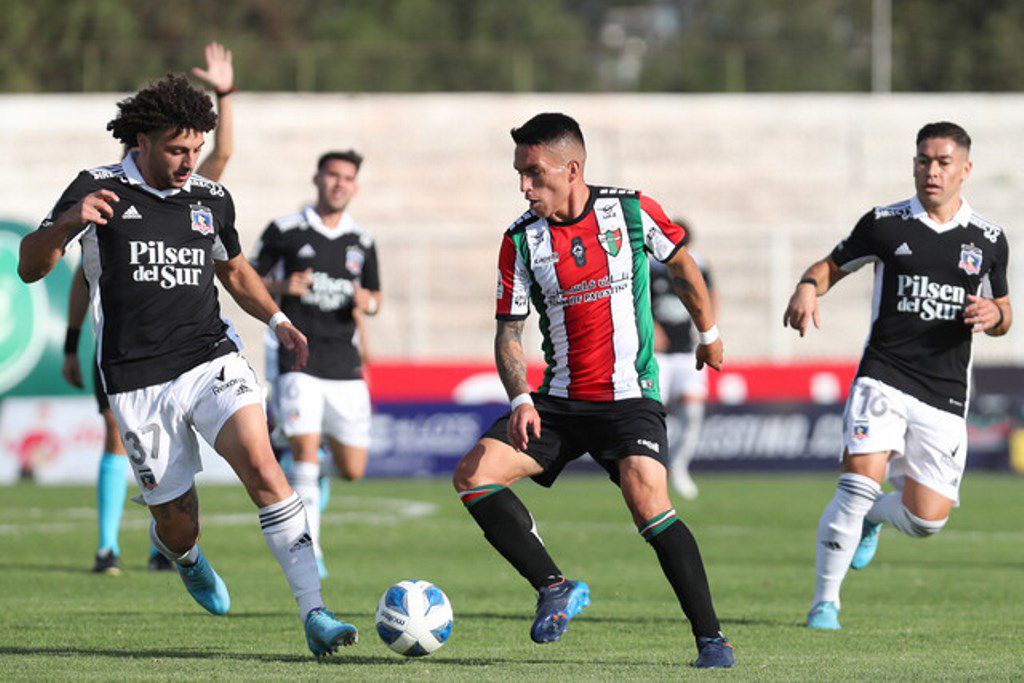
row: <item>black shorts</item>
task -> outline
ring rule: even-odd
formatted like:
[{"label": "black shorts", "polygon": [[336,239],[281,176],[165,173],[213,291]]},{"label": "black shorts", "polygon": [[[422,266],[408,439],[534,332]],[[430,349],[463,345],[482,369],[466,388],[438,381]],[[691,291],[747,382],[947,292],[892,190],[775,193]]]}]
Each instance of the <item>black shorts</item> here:
[{"label": "black shorts", "polygon": [[[568,463],[587,453],[607,471],[612,481],[619,484],[618,461],[628,456],[641,455],[651,457],[667,466],[667,439],[664,406],[657,401],[647,398],[636,398],[607,402],[582,401],[552,397],[533,393],[534,404],[541,418],[541,435],[539,439],[530,434],[526,453],[545,469],[542,473],[533,477],[534,481],[546,487],[550,487]],[[483,434],[482,438],[492,438],[511,445],[507,432],[510,413],[506,413]]]},{"label": "black shorts", "polygon": [[94,362],[92,363],[93,371],[94,395],[98,405],[98,409],[100,413],[110,408],[109,401],[106,394],[103,390],[103,386],[100,376],[98,364]]}]

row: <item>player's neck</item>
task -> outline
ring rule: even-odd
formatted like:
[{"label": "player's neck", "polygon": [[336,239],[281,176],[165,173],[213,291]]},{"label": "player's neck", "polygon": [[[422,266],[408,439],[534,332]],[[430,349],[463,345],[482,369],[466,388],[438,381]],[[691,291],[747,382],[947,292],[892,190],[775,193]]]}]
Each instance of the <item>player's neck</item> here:
[{"label": "player's neck", "polygon": [[338,211],[334,211],[322,204],[318,204],[315,209],[325,227],[332,228],[336,228],[339,224],[345,209],[343,208]]},{"label": "player's neck", "polygon": [[576,218],[582,213],[590,198],[590,188],[585,183],[581,182],[572,187],[568,198],[565,204],[560,209],[556,211],[548,218],[559,223],[570,221]]},{"label": "player's neck", "polygon": [[170,185],[164,186],[160,186],[150,170],[147,162],[140,152],[136,151],[129,151],[130,154],[144,182],[153,189],[161,191],[171,189]]},{"label": "player's neck", "polygon": [[940,224],[946,224],[953,220],[953,219],[962,206],[962,198],[958,195],[948,201],[938,205],[934,205],[930,206],[922,201],[921,203],[930,218]]}]

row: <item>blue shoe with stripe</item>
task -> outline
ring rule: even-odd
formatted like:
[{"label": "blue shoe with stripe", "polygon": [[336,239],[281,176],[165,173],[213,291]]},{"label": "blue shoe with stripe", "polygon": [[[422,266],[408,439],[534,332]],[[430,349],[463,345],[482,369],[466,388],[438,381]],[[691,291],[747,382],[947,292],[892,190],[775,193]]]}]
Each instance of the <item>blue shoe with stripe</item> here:
[{"label": "blue shoe with stripe", "polygon": [[213,615],[222,615],[227,613],[230,607],[230,597],[225,584],[213,569],[200,548],[197,561],[192,566],[184,566],[178,563],[174,563],[190,595],[205,609]]},{"label": "blue shoe with stripe", "polygon": [[862,535],[851,562],[851,568],[857,570],[863,569],[869,565],[876,553],[878,546],[880,531],[883,523],[872,524],[865,519],[863,523],[862,531]]},{"label": "blue shoe with stripe", "polygon": [[350,624],[337,620],[333,613],[323,608],[318,608],[311,611],[307,616],[305,624],[305,632],[308,646],[311,652],[318,658],[326,657],[341,647],[353,645],[358,641],[358,633],[356,627]]},{"label": "blue shoe with stripe", "polygon": [[818,603],[812,607],[807,616],[807,626],[811,628],[829,630],[839,630],[841,627],[838,620],[838,608],[834,602],[826,601]]},{"label": "blue shoe with stripe", "polygon": [[537,602],[536,617],[531,630],[531,639],[537,643],[557,642],[567,629],[568,622],[590,604],[590,588],[585,582],[564,580],[560,583],[540,589]]},{"label": "blue shoe with stripe", "polygon": [[698,650],[698,658],[690,664],[696,668],[732,668],[735,664],[735,658],[732,646],[724,636],[720,635],[716,637],[697,637],[696,642]]}]

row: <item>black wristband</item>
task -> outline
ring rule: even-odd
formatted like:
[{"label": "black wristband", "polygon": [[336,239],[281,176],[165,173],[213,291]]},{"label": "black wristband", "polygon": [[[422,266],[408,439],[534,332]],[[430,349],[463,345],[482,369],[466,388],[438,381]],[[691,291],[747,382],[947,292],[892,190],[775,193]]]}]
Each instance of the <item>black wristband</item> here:
[{"label": "black wristband", "polygon": [[802,284],[812,284],[817,290],[818,282],[813,278],[808,277],[804,277],[799,281],[798,286]]},{"label": "black wristband", "polygon": [[215,91],[216,97],[219,99],[230,95],[236,91],[236,89],[233,85],[231,88],[225,91]]},{"label": "black wristband", "polygon": [[1003,324],[1004,320],[1004,314],[1000,306],[996,305],[997,309],[999,313],[999,318],[996,324],[990,329],[994,329],[998,328]]},{"label": "black wristband", "polygon": [[68,327],[66,330],[66,334],[64,344],[64,355],[77,355],[77,351],[81,330],[78,328]]}]

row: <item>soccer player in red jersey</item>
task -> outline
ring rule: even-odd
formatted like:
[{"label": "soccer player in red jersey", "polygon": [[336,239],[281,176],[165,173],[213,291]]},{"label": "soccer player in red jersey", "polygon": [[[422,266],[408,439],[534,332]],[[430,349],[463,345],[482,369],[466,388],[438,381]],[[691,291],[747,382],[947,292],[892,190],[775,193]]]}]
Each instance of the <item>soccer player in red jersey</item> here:
[{"label": "soccer player in red jersey", "polygon": [[[699,655],[693,665],[704,668],[731,667],[734,661],[732,647],[722,635],[696,540],[671,506],[667,488],[665,411],[660,401],[657,364],[654,359],[648,252],[667,265],[678,293],[701,333],[695,363],[719,369],[724,355],[709,295],[698,267],[682,246],[684,230],[671,222],[656,202],[637,191],[587,185],[584,179],[585,143],[578,123],[564,114],[540,114],[512,132],[515,148],[514,163],[529,209],[504,234],[500,252],[495,353],[499,374],[511,401],[511,411],[497,421],[459,463],[453,479],[458,494],[490,543],[538,590],[537,614],[530,635],[538,644],[559,640],[571,619],[589,604],[589,588],[584,582],[567,580],[547,552],[530,513],[509,487],[526,476],[549,487],[569,461],[589,452],[620,488],[640,533],[650,543],[691,624]],[[531,305],[538,311],[547,366],[542,386],[530,393],[521,333]]]}]

